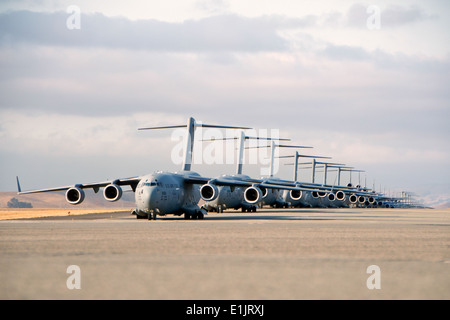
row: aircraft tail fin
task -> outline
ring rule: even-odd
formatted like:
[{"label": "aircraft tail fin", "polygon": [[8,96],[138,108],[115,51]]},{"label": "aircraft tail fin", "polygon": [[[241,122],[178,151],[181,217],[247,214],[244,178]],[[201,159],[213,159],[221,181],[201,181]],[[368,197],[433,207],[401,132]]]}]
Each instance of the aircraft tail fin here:
[{"label": "aircraft tail fin", "polygon": [[196,127],[216,128],[231,129],[252,129],[248,127],[233,126],[213,125],[198,123],[191,116],[188,120],[186,125],[166,126],[153,127],[143,128],[139,128],[138,130],[166,129],[173,128],[187,128],[187,136],[185,142],[185,146],[183,159],[182,170],[185,171],[190,171],[192,162],[195,130]]},{"label": "aircraft tail fin", "polygon": [[16,176],[17,185],[18,193],[21,193],[22,192],[19,180],[19,178],[20,177]]}]

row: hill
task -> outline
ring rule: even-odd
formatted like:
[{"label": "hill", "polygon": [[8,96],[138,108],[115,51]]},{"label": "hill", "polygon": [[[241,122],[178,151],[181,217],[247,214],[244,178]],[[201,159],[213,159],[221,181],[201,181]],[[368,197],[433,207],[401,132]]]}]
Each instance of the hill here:
[{"label": "hill", "polygon": [[[0,208],[8,208],[8,202],[13,201],[11,202],[31,203],[32,208],[74,208],[74,206],[65,201],[65,192],[54,192],[35,194],[23,195],[19,195],[15,192],[0,192]],[[96,194],[91,190],[85,190],[86,194],[85,200],[80,204],[75,207],[80,209],[101,208],[119,208],[130,209],[135,207],[134,196],[134,192],[125,192],[120,200],[116,202],[110,202],[105,200],[102,193],[100,192]]]}]

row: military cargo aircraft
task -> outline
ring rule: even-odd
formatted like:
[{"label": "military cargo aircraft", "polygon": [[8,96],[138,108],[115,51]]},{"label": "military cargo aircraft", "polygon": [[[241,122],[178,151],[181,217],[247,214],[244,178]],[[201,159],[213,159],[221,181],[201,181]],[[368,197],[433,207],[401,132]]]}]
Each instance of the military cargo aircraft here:
[{"label": "military cargo aircraft", "polygon": [[190,117],[186,125],[141,128],[138,130],[165,129],[186,127],[185,147],[181,172],[171,172],[157,171],[151,174],[136,177],[122,178],[101,182],[78,184],[68,186],[27,191],[22,191],[18,181],[18,195],[27,194],[60,191],[66,191],[65,196],[68,203],[75,205],[82,203],[85,198],[84,189],[93,189],[96,193],[103,187],[103,195],[106,200],[111,202],[119,200],[123,194],[122,187],[129,186],[135,193],[136,208],[133,212],[137,218],[155,219],[159,215],[163,216],[168,214],[179,215],[184,214],[185,219],[203,219],[206,211],[198,206],[201,196],[200,190],[202,185],[206,185],[203,194],[207,199],[212,200],[218,195],[218,186],[244,187],[246,200],[258,202],[262,195],[261,188],[274,188],[274,186],[266,183],[254,183],[246,181],[208,178],[190,170],[191,169],[195,130],[199,126],[211,128],[240,129],[251,129],[247,127],[240,127],[202,124],[197,123],[194,118]]}]

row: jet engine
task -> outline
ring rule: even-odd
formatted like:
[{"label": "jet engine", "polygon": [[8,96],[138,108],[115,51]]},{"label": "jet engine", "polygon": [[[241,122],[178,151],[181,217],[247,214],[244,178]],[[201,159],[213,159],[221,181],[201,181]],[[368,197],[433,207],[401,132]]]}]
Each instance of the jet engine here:
[{"label": "jet engine", "polygon": [[302,196],[302,191],[300,190],[290,190],[290,193],[289,193],[292,200],[299,200]]},{"label": "jet engine", "polygon": [[76,187],[72,187],[67,190],[65,196],[67,202],[73,205],[81,204],[80,203],[84,201],[85,196],[85,192],[80,187],[74,186]]},{"label": "jet engine", "polygon": [[370,196],[368,199],[369,204],[371,204],[372,205],[376,203],[376,201],[374,197]]},{"label": "jet engine", "polygon": [[253,186],[246,188],[246,190],[244,192],[244,197],[245,201],[251,204],[253,204],[259,202],[263,196],[261,189],[255,186]]},{"label": "jet engine", "polygon": [[104,198],[108,201],[112,202],[117,201],[121,198],[122,194],[122,188],[119,186],[115,184],[109,184],[109,185],[105,187],[103,192]]},{"label": "jet engine", "polygon": [[331,201],[335,201],[336,199],[336,195],[333,193],[329,193],[328,196],[328,200]]},{"label": "jet engine", "polygon": [[335,195],[337,200],[341,201],[345,200],[345,193],[343,191],[339,190],[340,191],[337,191]]},{"label": "jet engine", "polygon": [[261,190],[262,194],[262,198],[266,198],[268,194],[268,192],[267,188],[263,187],[257,187]]},{"label": "jet engine", "polygon": [[351,196],[350,194],[349,201],[354,204],[355,203],[356,203],[358,199],[356,195],[354,194],[352,194]]},{"label": "jet engine", "polygon": [[359,196],[358,198],[358,202],[361,204],[363,204],[366,200],[364,196]]},{"label": "jet engine", "polygon": [[216,185],[207,183],[209,184],[202,185],[202,186],[200,189],[200,194],[202,199],[206,201],[212,201],[216,199],[218,197],[219,193],[218,187]]}]

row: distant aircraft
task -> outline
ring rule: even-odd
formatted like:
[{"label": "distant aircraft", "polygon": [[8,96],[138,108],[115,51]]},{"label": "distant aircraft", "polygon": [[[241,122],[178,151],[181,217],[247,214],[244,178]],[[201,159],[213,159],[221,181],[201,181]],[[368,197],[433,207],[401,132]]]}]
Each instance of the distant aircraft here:
[{"label": "distant aircraft", "polygon": [[[313,197],[313,195],[318,197],[318,191],[293,192],[284,191],[282,195],[283,200],[287,206],[296,207],[309,207],[313,205],[316,201]],[[294,165],[293,180],[297,186],[308,186],[303,183],[299,182],[298,175],[298,164],[299,158],[314,158],[331,159],[331,157],[310,155],[305,155],[299,154],[297,150],[294,155],[279,156],[279,158],[295,158],[293,165]],[[308,185],[311,187],[322,187],[318,185],[316,185]]]},{"label": "distant aircraft", "polygon": [[[225,186],[220,186],[218,190],[218,196],[214,199],[209,201],[207,197],[201,197],[206,200],[203,206],[207,211],[223,212],[226,209],[242,209],[242,212],[256,212],[257,206],[256,204],[260,201],[259,197],[250,199],[246,198],[244,191],[246,191],[241,187]],[[243,161],[244,155],[244,144],[247,139],[266,140],[290,140],[288,139],[281,139],[265,137],[255,137],[246,135],[244,131],[241,131],[238,137],[234,138],[230,138],[218,139],[221,140],[228,140],[233,139],[238,140],[238,150],[236,170],[236,174],[225,174],[220,176],[220,179],[247,181],[259,183],[262,181],[253,179],[246,175],[242,174]],[[211,193],[211,191],[207,189],[213,186],[204,185],[201,190],[202,195],[207,192]],[[216,141],[216,139],[208,141]]]},{"label": "distant aircraft", "polygon": [[[289,183],[290,187],[282,182],[273,180],[273,168],[274,146],[284,146],[275,143],[275,141],[286,141],[291,139],[247,136],[242,130],[239,137],[230,139],[238,139],[238,158],[237,162],[236,173],[232,175],[221,175],[220,179],[236,180],[262,184],[261,183],[277,184],[279,188],[288,192],[301,192],[301,188],[297,188]],[[250,198],[241,187],[224,186],[219,188],[219,194],[217,198],[213,200],[209,200],[205,197],[202,198],[207,200],[203,206],[206,210],[210,211],[223,212],[224,209],[242,209],[242,212],[256,212],[258,205],[275,202],[279,191],[275,188],[270,188],[259,187],[262,193],[260,197],[256,197]],[[272,141],[271,157],[270,162],[270,178],[254,179],[242,173],[244,152],[244,142],[249,139],[262,140],[267,140]],[[202,192],[209,186],[205,185],[200,191]],[[228,140],[231,138],[226,138],[221,140]]]}]

